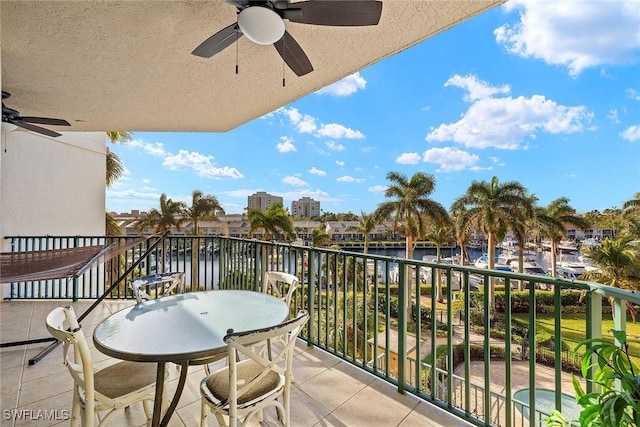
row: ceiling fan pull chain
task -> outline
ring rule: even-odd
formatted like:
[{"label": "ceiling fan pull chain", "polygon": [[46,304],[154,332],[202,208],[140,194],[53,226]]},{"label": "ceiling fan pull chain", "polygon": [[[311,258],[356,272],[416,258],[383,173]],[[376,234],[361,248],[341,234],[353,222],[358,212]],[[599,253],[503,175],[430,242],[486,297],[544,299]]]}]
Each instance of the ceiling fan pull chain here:
[{"label": "ceiling fan pull chain", "polygon": [[286,62],[285,58],[286,54],[286,33],[285,33],[282,38],[283,44],[283,56],[282,54],[283,60],[282,66],[283,80],[282,78],[283,87],[285,87],[286,86],[285,81],[285,71],[286,73],[285,66]]},{"label": "ceiling fan pull chain", "polygon": [[[239,73],[239,67],[238,63],[239,59],[239,46],[238,48],[239,42],[238,43],[239,37],[239,33],[237,27],[236,29],[236,68],[235,66],[236,75],[240,74]],[[237,26],[237,21],[236,24]]]}]

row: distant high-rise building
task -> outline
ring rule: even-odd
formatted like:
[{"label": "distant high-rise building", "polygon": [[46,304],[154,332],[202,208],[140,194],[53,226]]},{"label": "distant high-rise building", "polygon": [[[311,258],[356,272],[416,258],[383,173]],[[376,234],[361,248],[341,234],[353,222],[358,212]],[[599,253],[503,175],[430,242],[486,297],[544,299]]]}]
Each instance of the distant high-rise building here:
[{"label": "distant high-rise building", "polygon": [[293,201],[291,205],[291,215],[294,217],[308,218],[312,218],[320,216],[321,212],[320,207],[320,202],[314,200],[309,197],[303,197],[297,201]]},{"label": "distant high-rise building", "polygon": [[257,209],[263,212],[267,210],[268,207],[275,203],[283,204],[283,198],[279,196],[275,196],[264,192],[258,192],[248,196],[248,210]]}]

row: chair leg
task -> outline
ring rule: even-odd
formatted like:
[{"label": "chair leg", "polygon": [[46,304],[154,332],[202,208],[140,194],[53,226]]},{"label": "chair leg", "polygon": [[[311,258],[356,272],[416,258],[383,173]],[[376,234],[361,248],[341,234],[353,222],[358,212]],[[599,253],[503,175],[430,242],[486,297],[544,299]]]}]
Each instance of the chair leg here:
[{"label": "chair leg", "polygon": [[210,411],[210,410],[207,404],[203,400],[201,403],[201,416],[200,427],[206,427],[207,425],[207,418]]},{"label": "chair leg", "polygon": [[81,408],[79,398],[80,400],[78,389],[76,385],[74,385],[73,402],[72,406],[71,423],[71,427],[79,427],[81,422]]},{"label": "chair leg", "polygon": [[[149,400],[143,400],[142,403],[144,412],[147,419],[148,420],[152,419],[152,409],[151,409],[149,404]],[[163,403],[163,412],[165,408]]]}]

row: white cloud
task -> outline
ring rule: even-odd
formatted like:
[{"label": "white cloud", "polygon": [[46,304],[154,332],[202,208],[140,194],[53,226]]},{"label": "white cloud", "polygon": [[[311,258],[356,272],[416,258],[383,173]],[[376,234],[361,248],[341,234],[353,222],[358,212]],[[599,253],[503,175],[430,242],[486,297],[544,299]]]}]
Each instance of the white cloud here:
[{"label": "white cloud", "polygon": [[366,137],[361,132],[336,123],[321,124],[317,125],[317,118],[309,115],[300,113],[296,108],[291,108],[283,107],[274,112],[280,113],[288,117],[290,122],[296,129],[299,133],[311,133],[318,137],[325,137],[339,139],[339,138],[354,139],[362,139]]},{"label": "white cloud", "polygon": [[388,187],[389,186],[381,185],[375,185],[368,188],[368,191],[374,193],[380,193],[386,191],[386,190]]},{"label": "white cloud", "polygon": [[518,10],[520,21],[514,25],[506,24],[496,29],[494,33],[497,42],[503,44],[509,52],[524,57],[531,57],[542,60],[549,64],[566,66],[572,76],[578,76],[584,69],[610,64],[618,64],[631,63],[637,61],[637,50],[640,46],[638,31],[640,27],[640,4],[639,0],[619,1],[583,1],[557,0],[551,1],[529,0],[511,0],[504,6],[507,11]]},{"label": "white cloud", "polygon": [[405,164],[414,165],[420,162],[420,155],[417,153],[414,152],[410,153],[403,153],[395,159],[395,162],[401,164]]},{"label": "white cloud", "polygon": [[293,152],[298,151],[293,143],[293,139],[289,138],[285,136],[283,136],[280,138],[282,142],[277,143],[276,146],[277,150],[281,153]]},{"label": "white cloud", "polygon": [[344,145],[337,143],[333,141],[325,141],[325,144],[330,150],[335,151],[341,151],[345,149]]},{"label": "white cloud", "polygon": [[294,186],[302,187],[308,185],[307,182],[306,182],[299,178],[295,176],[285,176],[287,177],[283,178],[283,183]]},{"label": "white cloud", "polygon": [[309,173],[314,175],[321,176],[326,176],[326,172],[315,167],[312,167],[309,171]]},{"label": "white cloud", "polygon": [[623,139],[633,142],[640,139],[640,125],[632,125],[623,131],[620,135]]},{"label": "white cloud", "polygon": [[461,76],[456,74],[450,78],[445,83],[444,87],[453,86],[461,88],[467,91],[467,93],[463,99],[468,102],[491,97],[493,94],[509,94],[511,89],[509,85],[504,85],[500,87],[493,87],[486,82],[478,79],[475,75]]},{"label": "white cloud", "polygon": [[336,165],[341,166],[341,167],[344,166],[345,162],[344,161],[340,161],[336,160]]},{"label": "white cloud", "polygon": [[315,134],[317,136],[335,138],[358,139],[363,139],[364,135],[360,131],[351,129],[339,124],[333,123],[327,124],[322,124]]},{"label": "white cloud", "polygon": [[429,142],[438,141],[438,142],[451,141],[461,144],[468,148],[482,148],[493,147],[503,149],[518,149],[526,138],[535,138],[536,132],[544,132],[552,134],[565,134],[579,132],[590,129],[586,126],[594,115],[584,106],[563,106],[541,95],[534,95],[529,98],[523,96],[515,97],[508,96],[500,97],[493,97],[496,91],[489,85],[472,76],[456,79],[459,83],[466,82],[459,86],[473,92],[473,96],[469,91],[465,98],[469,99],[476,97],[468,109],[456,123],[444,123],[430,131],[425,139]]},{"label": "white cloud", "polygon": [[326,87],[321,89],[316,92],[318,94],[327,94],[335,96],[347,96],[355,93],[357,90],[366,88],[366,80],[361,76],[359,72],[356,72]]},{"label": "white cloud", "polygon": [[365,181],[365,179],[360,178],[356,178],[346,175],[336,179],[336,181],[341,182],[349,182],[349,183],[353,182],[357,183],[361,183]]},{"label": "white cloud", "polygon": [[168,155],[161,165],[170,170],[193,170],[198,176],[215,179],[228,178],[236,179],[245,177],[236,168],[226,167],[215,167],[212,162],[215,157],[185,150],[180,150],[177,155]]},{"label": "white cloud", "polygon": [[423,162],[438,164],[439,166],[438,172],[451,172],[469,169],[476,166],[479,160],[479,156],[458,149],[454,147],[444,147],[442,148],[433,148],[424,152],[423,157]]},{"label": "white cloud", "polygon": [[632,88],[627,88],[625,91],[625,92],[629,98],[634,99],[632,100],[640,101],[640,93],[636,90]]},{"label": "white cloud", "polygon": [[281,108],[277,110],[287,116],[292,124],[293,124],[300,133],[313,133],[317,129],[316,118],[306,114],[302,114],[295,108]]},{"label": "white cloud", "polygon": [[613,108],[615,109],[611,109],[607,117],[615,123],[618,124],[620,123],[620,120],[618,116],[618,112],[617,109]]},{"label": "white cloud", "polygon": [[164,145],[159,142],[153,143],[149,143],[139,139],[134,139],[127,143],[126,146],[137,147],[142,148],[145,152],[151,155],[158,157],[163,157],[170,154],[164,149]]}]

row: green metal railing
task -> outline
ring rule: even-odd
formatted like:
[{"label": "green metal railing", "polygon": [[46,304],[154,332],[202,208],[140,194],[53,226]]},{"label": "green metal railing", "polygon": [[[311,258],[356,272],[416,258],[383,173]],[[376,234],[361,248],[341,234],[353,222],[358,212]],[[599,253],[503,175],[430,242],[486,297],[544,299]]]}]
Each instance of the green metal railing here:
[{"label": "green metal railing", "polygon": [[[530,424],[521,413],[526,406],[529,414],[541,413],[536,407],[535,393],[530,393],[529,402],[514,402],[513,363],[528,363],[528,388],[536,389],[537,360],[551,360],[555,383],[546,387],[556,390],[556,408],[562,410],[561,393],[574,393],[563,384],[563,300],[578,292],[583,299],[585,339],[604,335],[602,317],[612,315],[615,329],[626,330],[626,303],[640,304],[639,294],[588,282],[559,279],[375,255],[234,238],[188,237],[166,237],[129,277],[167,271],[184,271],[187,290],[233,289],[260,290],[265,272],[271,270],[285,271],[299,276],[301,285],[292,302],[292,313],[303,307],[311,314],[304,337],[308,344],[319,347],[394,385],[399,392],[413,394],[477,425],[523,426]],[[79,278],[36,282],[11,283],[10,299],[96,299],[152,245],[152,239],[110,261],[96,266]],[[13,251],[35,250],[108,243],[123,237],[45,236],[41,237],[10,237]],[[555,348],[539,353],[536,339],[537,313],[544,304],[555,307],[553,318]],[[490,328],[475,329],[471,323],[489,325],[498,318],[504,323],[504,334],[500,339],[490,336]],[[527,312],[527,332],[523,338],[517,333],[515,315],[518,310]],[[495,299],[499,317],[490,309],[489,292],[479,292],[491,281],[496,282]],[[134,298],[125,283],[115,288],[107,297],[115,299]],[[471,360],[482,361],[482,374],[472,380]],[[494,374],[502,372],[504,384],[493,383]],[[519,292],[512,288],[526,284],[527,290]],[[604,297],[611,301],[611,311],[602,301]]]}]

